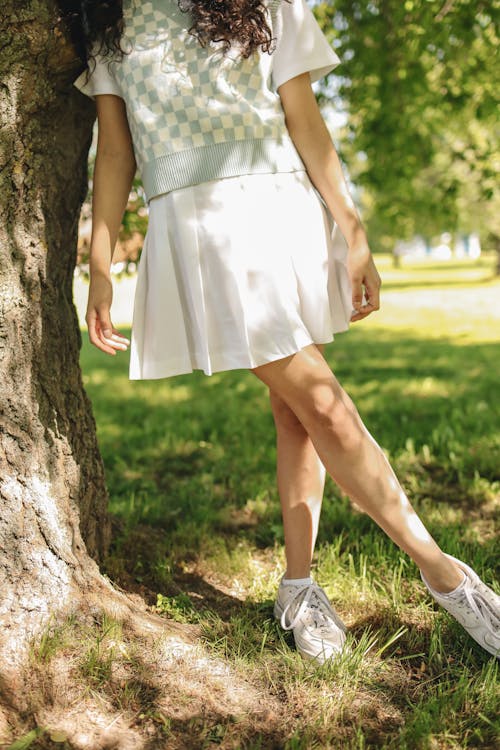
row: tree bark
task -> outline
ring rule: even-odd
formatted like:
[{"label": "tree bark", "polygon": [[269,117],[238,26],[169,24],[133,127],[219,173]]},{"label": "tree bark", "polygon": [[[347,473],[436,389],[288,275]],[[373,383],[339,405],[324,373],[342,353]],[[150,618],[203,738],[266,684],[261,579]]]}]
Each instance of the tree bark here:
[{"label": "tree bark", "polygon": [[98,561],[105,553],[110,537],[103,467],[97,444],[91,406],[83,388],[78,361],[81,339],[72,294],[79,212],[87,190],[87,157],[95,114],[95,106],[71,85],[81,66],[59,22],[55,4],[49,0],[3,0],[0,27],[0,79],[1,159],[0,182],[0,373],[2,393],[0,419],[1,450],[0,459],[0,661],[6,671],[22,658],[23,645],[46,624],[53,612],[66,612],[77,606],[86,588],[106,585],[90,555]]}]

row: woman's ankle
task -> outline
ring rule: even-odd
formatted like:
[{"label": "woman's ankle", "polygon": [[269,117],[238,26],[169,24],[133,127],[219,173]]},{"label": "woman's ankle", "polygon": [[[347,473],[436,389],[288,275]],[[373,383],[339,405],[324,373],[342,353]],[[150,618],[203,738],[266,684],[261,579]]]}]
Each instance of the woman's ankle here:
[{"label": "woman's ankle", "polygon": [[434,564],[428,568],[420,567],[426,581],[434,591],[444,594],[451,592],[458,588],[465,578],[465,574],[455,562],[443,554],[442,559],[439,564]]}]

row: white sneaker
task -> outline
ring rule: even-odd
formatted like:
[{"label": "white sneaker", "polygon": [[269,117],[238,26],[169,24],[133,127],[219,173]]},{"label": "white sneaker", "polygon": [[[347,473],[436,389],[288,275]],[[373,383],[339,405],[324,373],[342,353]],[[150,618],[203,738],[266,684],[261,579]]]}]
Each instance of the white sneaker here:
[{"label": "white sneaker", "polygon": [[421,578],[435,600],[442,606],[462,625],[472,638],[491,654],[500,658],[500,596],[483,583],[477,574],[466,564],[450,555],[446,555],[449,559],[456,563],[465,574],[465,579],[456,589],[448,593],[442,593],[434,591],[421,572]]},{"label": "white sneaker", "polygon": [[315,660],[322,664],[326,661],[340,654],[344,647],[346,627],[333,608],[325,592],[320,586],[313,582],[305,585],[290,585],[280,584],[276,602],[274,606],[274,616],[279,620],[283,630],[292,630],[298,652],[306,658]]}]

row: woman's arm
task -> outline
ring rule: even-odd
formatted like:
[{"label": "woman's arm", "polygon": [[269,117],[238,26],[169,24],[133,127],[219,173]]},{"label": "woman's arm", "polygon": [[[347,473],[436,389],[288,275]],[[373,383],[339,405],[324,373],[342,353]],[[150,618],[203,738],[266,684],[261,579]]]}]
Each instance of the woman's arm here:
[{"label": "woman's arm", "polygon": [[96,101],[98,120],[98,140],[93,183],[92,212],[92,231],[90,247],[90,284],[88,305],[86,318],[90,341],[102,351],[114,355],[116,349],[125,350],[129,342],[114,329],[111,322],[110,313],[112,298],[112,287],[110,275],[110,268],[120,226],[126,206],[136,168],[136,163],[126,113],[124,101],[118,96],[106,94],[96,96]]},{"label": "woman's arm", "polygon": [[[381,282],[370,251],[366,234],[348,189],[337,153],[316,101],[311,85],[309,73],[304,73],[284,83],[278,90],[284,111],[288,131],[306,168],[311,181],[323,198],[340,229],[348,245],[347,265],[353,290],[353,306],[356,312],[352,320],[359,320],[379,308],[379,291]],[[362,305],[363,287],[367,304]]]}]

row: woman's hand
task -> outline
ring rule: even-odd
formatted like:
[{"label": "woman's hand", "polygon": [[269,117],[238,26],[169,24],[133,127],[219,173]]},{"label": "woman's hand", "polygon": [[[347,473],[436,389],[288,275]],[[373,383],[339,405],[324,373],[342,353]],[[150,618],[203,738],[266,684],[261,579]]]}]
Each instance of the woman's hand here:
[{"label": "woman's hand", "polygon": [[347,268],[352,287],[353,314],[350,322],[361,320],[380,308],[380,293],[381,281],[368,245],[365,241],[349,247],[347,258]]},{"label": "woman's hand", "polygon": [[130,341],[121,335],[111,324],[110,311],[112,300],[112,284],[109,275],[99,272],[93,272],[91,277],[86,318],[90,340],[93,345],[104,352],[116,356],[116,350],[126,351]]}]

